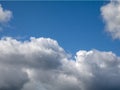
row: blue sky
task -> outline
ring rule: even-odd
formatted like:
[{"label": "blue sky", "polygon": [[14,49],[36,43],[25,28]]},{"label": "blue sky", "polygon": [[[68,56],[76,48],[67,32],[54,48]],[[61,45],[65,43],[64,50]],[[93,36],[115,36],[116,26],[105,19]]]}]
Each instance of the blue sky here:
[{"label": "blue sky", "polygon": [[0,34],[1,37],[6,36],[16,37],[20,37],[21,40],[28,39],[32,36],[35,37],[48,37],[57,40],[60,45],[68,52],[73,54],[77,51],[81,49],[86,50],[97,49],[103,51],[112,51],[120,56],[119,51],[120,53],[119,46],[120,42],[117,40],[113,40],[105,31],[105,25],[102,18],[101,14],[100,7],[104,5],[109,2],[102,1],[92,2],[93,1],[87,2],[88,1],[82,2],[84,1],[78,2],[34,2],[30,1],[32,2],[0,2],[4,8],[4,9],[8,9],[12,11],[13,15],[13,17],[9,23],[10,27],[4,29]]}]

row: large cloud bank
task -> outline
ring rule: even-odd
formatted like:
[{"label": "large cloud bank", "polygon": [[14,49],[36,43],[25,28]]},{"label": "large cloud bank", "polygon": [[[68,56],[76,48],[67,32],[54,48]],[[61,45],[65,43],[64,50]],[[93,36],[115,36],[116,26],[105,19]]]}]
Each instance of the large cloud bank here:
[{"label": "large cloud bank", "polygon": [[120,39],[120,1],[118,0],[113,1],[115,0],[112,1],[106,5],[105,4],[102,8],[101,6],[101,12],[104,20],[106,24],[106,30],[109,34],[110,32],[110,36],[111,35],[113,39]]},{"label": "large cloud bank", "polygon": [[74,57],[73,59],[68,53],[66,53],[64,49],[58,45],[57,41],[53,40],[49,38],[33,38],[33,36],[30,40],[26,41],[19,41],[15,39],[8,37],[0,39],[0,90],[120,90],[120,84],[119,86],[120,80],[120,57],[116,56],[114,53],[110,52],[104,52],[96,50],[92,50],[88,51],[82,50],[78,51]]}]

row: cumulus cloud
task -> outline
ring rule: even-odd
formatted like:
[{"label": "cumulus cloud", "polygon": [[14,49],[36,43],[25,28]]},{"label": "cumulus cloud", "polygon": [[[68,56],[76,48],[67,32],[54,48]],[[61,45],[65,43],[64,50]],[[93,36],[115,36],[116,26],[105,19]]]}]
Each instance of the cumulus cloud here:
[{"label": "cumulus cloud", "polygon": [[79,75],[83,77],[83,85],[85,86],[85,90],[119,90],[120,88],[119,83],[118,85],[120,78],[120,72],[119,68],[120,62],[120,58],[115,55],[114,53],[110,52],[103,52],[96,50],[93,50],[89,51],[81,51],[77,52],[76,60],[77,66],[81,69],[78,71],[82,72],[80,74],[82,73],[82,75]]},{"label": "cumulus cloud", "polygon": [[10,20],[12,16],[12,12],[9,10],[4,10],[1,4],[0,5],[0,23],[5,23],[9,21],[10,21]]},{"label": "cumulus cloud", "polygon": [[[37,38],[39,39],[33,38],[31,38],[30,41],[21,42],[11,38],[7,37],[8,38],[2,38],[0,41],[0,72],[3,72],[1,73],[0,74],[0,89],[5,90],[13,90],[14,87],[14,90],[21,90],[22,87],[26,88],[30,90],[30,87],[26,87],[30,85],[30,84],[31,83],[36,85],[36,83],[41,82],[41,83],[46,81],[48,76],[47,75],[51,76],[53,71],[57,71],[57,70],[61,65],[62,64],[61,61],[65,59],[67,55],[64,50],[60,47],[56,41],[48,38],[47,39],[43,38]],[[24,86],[24,85],[26,82],[30,82],[29,83]],[[38,75],[38,76],[35,75],[39,74]],[[33,90],[32,87],[31,90]],[[36,79],[38,78],[39,80]],[[39,79],[38,77],[39,75]],[[36,82],[37,80],[38,82]],[[36,78],[33,78],[34,77]]]},{"label": "cumulus cloud", "polygon": [[110,36],[111,35],[113,39],[120,39],[120,1],[118,0],[116,1],[112,1],[106,5],[102,6],[101,8],[101,12],[106,25],[106,30],[109,34],[110,32]]},{"label": "cumulus cloud", "polygon": [[107,52],[95,50],[85,51],[86,50],[81,50],[77,52],[74,59],[70,58],[70,55],[61,47],[59,45],[55,40],[48,38],[33,38],[35,37],[30,38],[30,40],[22,42],[15,39],[9,37],[5,37],[0,40],[0,90],[120,90],[120,85],[119,87],[120,79],[120,57],[111,52]]}]

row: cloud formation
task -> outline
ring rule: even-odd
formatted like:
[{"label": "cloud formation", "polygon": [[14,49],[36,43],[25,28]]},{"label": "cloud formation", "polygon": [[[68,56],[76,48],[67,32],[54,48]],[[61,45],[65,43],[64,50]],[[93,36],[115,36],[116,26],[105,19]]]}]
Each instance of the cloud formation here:
[{"label": "cloud formation", "polygon": [[114,53],[110,52],[104,52],[96,50],[84,51],[86,50],[81,50],[77,52],[74,59],[70,58],[70,55],[61,47],[59,45],[55,40],[48,38],[33,38],[35,37],[30,38],[30,40],[22,42],[15,39],[9,37],[5,37],[0,40],[0,73],[1,71],[0,75],[0,90],[120,90],[120,85],[119,87],[120,79],[120,57],[116,56]]},{"label": "cloud formation", "polygon": [[4,10],[1,4],[0,5],[0,23],[7,23],[9,20],[10,22],[10,20],[12,16],[12,12],[9,10]]},{"label": "cloud formation", "polygon": [[120,39],[120,1],[118,0],[116,1],[112,1],[106,5],[102,6],[101,8],[101,12],[106,25],[106,31],[111,35],[113,39]]}]

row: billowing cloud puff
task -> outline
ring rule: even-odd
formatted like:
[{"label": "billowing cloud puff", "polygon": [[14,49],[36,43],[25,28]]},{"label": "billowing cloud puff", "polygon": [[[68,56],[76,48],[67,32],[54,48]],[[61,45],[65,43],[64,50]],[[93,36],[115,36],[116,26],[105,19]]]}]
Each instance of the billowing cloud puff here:
[{"label": "billowing cloud puff", "polygon": [[82,75],[83,82],[82,82],[85,87],[85,90],[119,90],[120,88],[119,84],[118,84],[120,80],[120,69],[119,71],[120,65],[120,57],[117,57],[114,53],[110,52],[101,52],[97,50],[92,50],[90,51],[81,51],[77,52],[76,61],[76,63],[79,69],[80,73],[80,78]]},{"label": "billowing cloud puff", "polygon": [[112,1],[106,5],[102,6],[101,8],[101,12],[104,20],[106,24],[106,29],[108,33],[110,33],[114,40],[115,39],[120,39],[120,1],[118,0],[116,1]]},{"label": "billowing cloud puff", "polygon": [[[13,90],[13,88],[15,88],[14,90],[21,90],[21,89],[25,83],[29,81],[30,83],[33,78],[33,77],[30,76],[35,74],[35,77],[38,72],[40,78],[44,80],[49,74],[53,72],[50,71],[54,71],[58,69],[61,65],[62,64],[61,61],[65,59],[67,55],[65,52],[58,44],[55,40],[52,40],[48,38],[47,39],[43,38],[37,38],[39,39],[31,38],[30,41],[21,42],[11,38],[7,37],[8,38],[2,38],[0,41],[0,78],[0,88],[4,90]],[[32,73],[29,73],[34,71],[36,73],[30,74]],[[50,73],[48,73],[49,71]],[[41,79],[40,81],[42,81]]]},{"label": "billowing cloud puff", "polygon": [[53,40],[49,38],[36,38],[32,37],[30,40],[26,41],[19,41],[15,39],[8,37],[0,39],[0,90],[120,90],[120,85],[119,87],[120,79],[120,57],[116,56],[114,53],[110,52],[104,52],[96,50],[84,51],[86,50],[81,50],[77,52],[75,58],[70,58],[70,54],[66,53],[64,49],[58,45],[57,41]]},{"label": "billowing cloud puff", "polygon": [[1,4],[0,5],[0,23],[4,23],[8,22],[11,18],[12,16],[12,12],[9,10],[4,10]]}]

